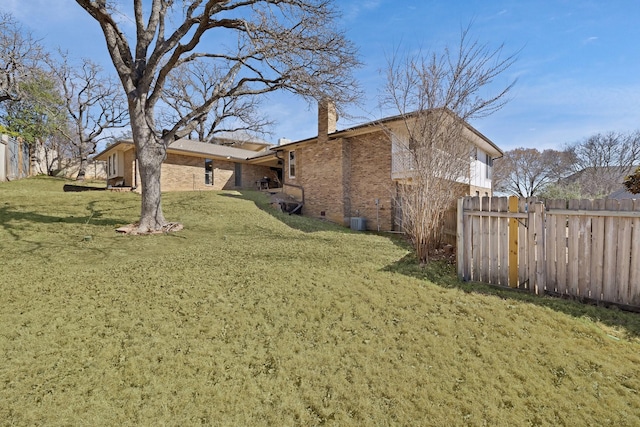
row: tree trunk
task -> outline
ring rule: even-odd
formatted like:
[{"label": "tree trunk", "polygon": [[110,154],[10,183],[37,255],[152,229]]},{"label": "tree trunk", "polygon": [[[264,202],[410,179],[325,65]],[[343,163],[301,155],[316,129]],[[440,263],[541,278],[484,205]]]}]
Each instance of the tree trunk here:
[{"label": "tree trunk", "polygon": [[83,153],[85,152],[81,152],[79,167],[78,173],[76,179],[76,181],[83,181],[85,180],[87,164],[87,156]]},{"label": "tree trunk", "polygon": [[161,230],[167,223],[164,217],[161,204],[161,190],[160,186],[161,170],[161,165],[164,158],[164,150],[157,149],[153,150],[147,149],[144,152],[138,151],[138,162],[140,173],[142,188],[142,195],[141,214],[139,228],[140,233],[152,232]]},{"label": "tree trunk", "polygon": [[161,204],[161,166],[166,156],[166,149],[160,140],[159,142],[150,128],[134,130],[134,139],[136,150],[141,181],[142,194],[141,213],[138,231],[140,233],[146,233],[160,231],[167,223],[164,217]]}]

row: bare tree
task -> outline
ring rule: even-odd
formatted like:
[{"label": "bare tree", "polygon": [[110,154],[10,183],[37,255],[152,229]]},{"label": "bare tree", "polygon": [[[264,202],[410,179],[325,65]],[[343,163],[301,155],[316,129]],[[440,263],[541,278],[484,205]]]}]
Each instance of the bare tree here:
[{"label": "bare tree", "polygon": [[[250,93],[243,96],[235,96],[218,98],[207,115],[196,121],[193,133],[200,141],[213,142],[216,135],[241,132],[250,135],[259,135],[263,137],[269,134],[273,121],[263,114],[260,109],[261,105],[259,96]],[[217,82],[221,80],[223,76],[219,70],[204,63],[183,64],[175,73],[169,77],[162,94],[162,100],[171,108],[161,113],[159,123],[163,128],[169,127],[182,119],[212,96],[217,89]]]},{"label": "bare tree", "polygon": [[21,92],[20,83],[33,78],[33,71],[38,68],[40,61],[46,56],[38,41],[34,39],[31,33],[25,31],[13,17],[13,16],[7,13],[0,13],[0,104],[6,101],[19,101],[21,98]]},{"label": "bare tree", "polygon": [[633,170],[640,161],[640,131],[630,133],[622,133],[612,132],[595,134],[581,141],[571,144],[569,148],[576,160],[574,169],[575,173],[567,179],[567,184],[578,184],[584,197],[605,197],[622,186],[624,180]]},{"label": "bare tree", "polygon": [[55,175],[63,169],[69,166],[70,160],[74,157],[77,150],[75,146],[71,144],[66,136],[59,132],[55,132],[41,140],[39,147],[42,151],[45,170],[37,171],[40,173],[45,173],[48,175]]},{"label": "bare tree", "polygon": [[495,161],[493,184],[495,190],[506,192],[514,195],[526,198],[539,195],[548,186],[571,174],[575,159],[571,151],[560,151],[549,149],[541,152],[534,148],[517,148],[506,152],[503,157]]},{"label": "bare tree", "polygon": [[[136,29],[134,39],[129,39],[117,19],[122,13],[115,11],[116,3],[105,0],[76,0],[101,26],[111,58],[128,98],[128,105],[134,142],[137,152],[142,188],[142,204],[138,233],[161,230],[168,224],[161,208],[160,175],[168,144],[175,139],[189,134],[221,98],[262,94],[281,89],[292,91],[310,99],[332,98],[339,104],[353,100],[357,94],[351,72],[357,64],[355,48],[335,26],[337,13],[331,0],[196,0],[177,2],[169,0],[133,1],[133,19]],[[160,132],[156,125],[156,108],[170,75],[182,64],[205,61],[221,73],[210,96],[169,128]],[[201,43],[208,35],[215,36],[215,43]]]},{"label": "bare tree", "polygon": [[471,136],[465,122],[470,119],[487,116],[501,108],[507,101],[506,96],[514,82],[488,96],[488,86],[515,62],[514,55],[502,57],[502,46],[494,49],[469,39],[469,26],[461,32],[460,42],[454,50],[446,49],[441,53],[409,55],[399,60],[397,54],[389,60],[387,71],[387,82],[382,100],[382,106],[398,110],[403,125],[396,129],[388,129],[392,137],[396,159],[403,159],[401,169],[407,171],[405,179],[399,183],[397,191],[398,204],[402,207],[403,228],[415,247],[419,261],[423,263],[427,262],[430,251],[436,247],[440,240],[441,224],[444,212],[452,206],[470,180]]},{"label": "bare tree", "polygon": [[60,61],[49,60],[51,73],[56,79],[62,93],[63,105],[70,122],[57,129],[75,149],[79,162],[79,169],[76,179],[82,181],[85,177],[89,154],[94,154],[98,143],[110,136],[105,131],[111,129],[124,127],[128,125],[128,113],[126,101],[118,82],[105,75],[101,67],[88,59],[83,59],[78,67],[71,64],[67,54],[62,51]]}]

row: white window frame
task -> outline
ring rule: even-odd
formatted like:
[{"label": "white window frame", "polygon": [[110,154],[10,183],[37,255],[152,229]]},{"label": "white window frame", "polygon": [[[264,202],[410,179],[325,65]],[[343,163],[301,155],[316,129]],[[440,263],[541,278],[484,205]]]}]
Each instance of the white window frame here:
[{"label": "white window frame", "polygon": [[[289,151],[288,158],[288,170],[289,178],[295,179],[296,175],[296,165],[295,150],[291,150],[293,151]],[[293,167],[293,174],[292,171],[292,165]]]}]

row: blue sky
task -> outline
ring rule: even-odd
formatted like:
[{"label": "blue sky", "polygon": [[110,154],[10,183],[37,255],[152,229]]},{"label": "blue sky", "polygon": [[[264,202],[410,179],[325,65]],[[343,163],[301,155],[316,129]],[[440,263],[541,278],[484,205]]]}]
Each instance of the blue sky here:
[{"label": "blue sky", "polygon": [[[365,105],[349,110],[356,120],[340,120],[337,127],[344,128],[385,115],[376,108],[378,94],[384,83],[385,56],[397,48],[403,51],[441,51],[446,46],[453,46],[459,39],[460,29],[473,21],[471,36],[495,48],[504,42],[504,53],[519,52],[516,64],[495,83],[498,87],[518,78],[511,95],[512,100],[497,114],[470,123],[505,150],[521,147],[558,148],[598,132],[640,130],[640,0],[454,0],[336,0],[343,12],[341,24],[359,48],[363,66],[356,75],[366,93]],[[73,0],[2,0],[4,10],[9,11],[50,48],[61,47],[75,57],[89,57],[112,70],[98,25]],[[273,143],[279,138],[300,139],[316,135],[316,108],[288,95],[271,95],[268,103],[269,113],[278,123],[274,130]]]}]

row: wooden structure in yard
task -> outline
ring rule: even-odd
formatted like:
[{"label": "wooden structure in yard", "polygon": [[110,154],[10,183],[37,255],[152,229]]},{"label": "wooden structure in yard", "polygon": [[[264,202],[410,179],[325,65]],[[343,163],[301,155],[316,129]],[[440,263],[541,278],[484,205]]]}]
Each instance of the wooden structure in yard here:
[{"label": "wooden structure in yard", "polygon": [[537,294],[550,293],[624,305],[640,307],[640,200],[549,200],[544,203],[535,199],[524,199],[500,197],[466,197],[458,201],[457,248],[458,274],[461,279],[529,290]]}]

